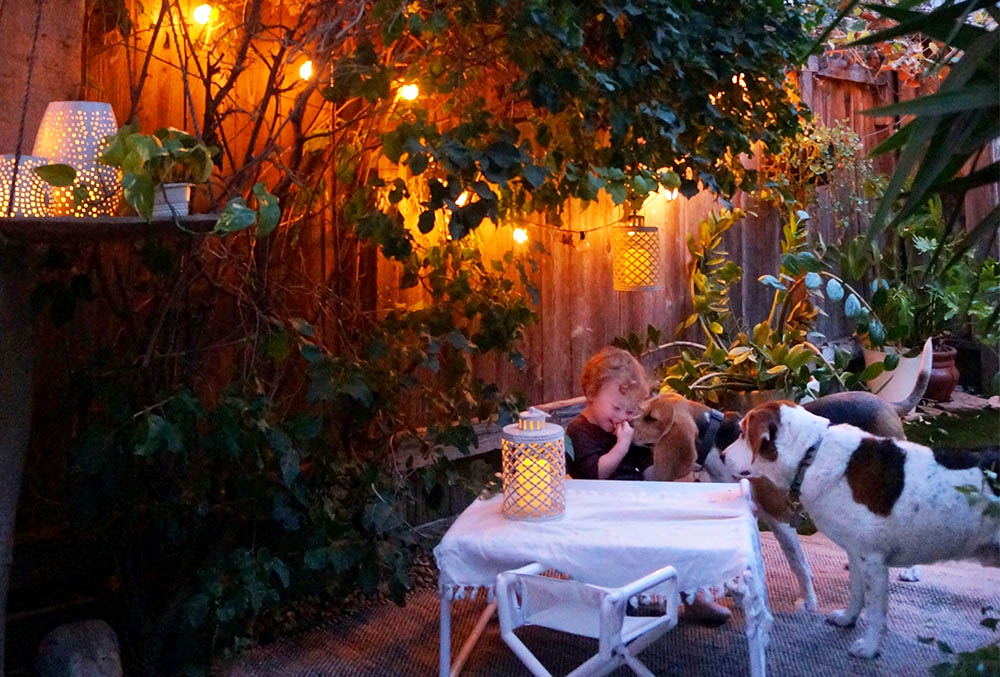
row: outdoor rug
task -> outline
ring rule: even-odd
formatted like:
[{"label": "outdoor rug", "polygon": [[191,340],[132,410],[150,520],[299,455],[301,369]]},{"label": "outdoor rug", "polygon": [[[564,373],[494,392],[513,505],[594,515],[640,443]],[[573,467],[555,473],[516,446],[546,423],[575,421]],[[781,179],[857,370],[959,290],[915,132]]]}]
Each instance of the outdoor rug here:
[{"label": "outdoor rug", "polygon": [[[927,675],[930,667],[946,658],[935,642],[923,643],[918,639],[932,637],[961,652],[998,640],[999,634],[979,625],[983,606],[1000,607],[1000,571],[966,561],[921,566],[921,582],[907,583],[897,580],[898,570],[891,570],[888,632],[879,658],[869,661],[853,658],[846,652],[861,628],[840,629],[823,622],[824,614],[846,605],[848,594],[847,554],[821,534],[801,538],[813,570],[821,614],[796,613],[792,607],[798,587],[772,534],[764,533],[762,537],[771,607],[775,620],[767,653],[769,675],[780,677],[908,676]],[[389,602],[360,611],[341,622],[255,649],[229,665],[223,672],[227,677],[274,675],[302,677],[339,676],[425,676],[438,674],[439,603],[434,590],[415,590],[403,608]],[[682,622],[639,656],[656,675],[731,676],[749,674],[742,616],[734,606],[734,618],[721,628],[709,628]],[[593,654],[596,642],[532,627],[518,633],[554,675],[566,674]],[[471,676],[509,676],[529,674],[501,640],[495,619],[483,634],[462,674]],[[486,603],[482,596],[472,601],[456,601],[453,606],[453,657]],[[614,675],[632,674],[624,667]]]}]

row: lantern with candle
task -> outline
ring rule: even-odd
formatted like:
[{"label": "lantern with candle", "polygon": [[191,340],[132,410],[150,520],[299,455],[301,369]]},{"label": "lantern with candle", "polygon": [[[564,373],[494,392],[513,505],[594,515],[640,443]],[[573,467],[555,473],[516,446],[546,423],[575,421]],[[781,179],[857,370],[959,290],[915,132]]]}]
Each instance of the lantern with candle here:
[{"label": "lantern with candle", "polygon": [[0,155],[0,219],[8,216],[17,217],[43,217],[48,215],[48,201],[49,187],[33,169],[48,163],[45,158],[23,155],[18,160],[13,154]]},{"label": "lantern with candle", "polygon": [[115,134],[118,128],[111,104],[91,101],[53,101],[48,104],[40,124],[32,155],[46,158],[53,164],[66,164],[74,168],[76,176],[73,186],[52,188],[50,207],[52,215],[95,216],[116,214],[121,197],[120,174],[116,168],[101,164],[97,160],[106,148],[106,137]]},{"label": "lantern with candle", "polygon": [[546,421],[549,414],[534,407],[520,413],[518,422],[504,427],[502,435],[503,499],[502,514],[509,519],[536,520],[550,519],[562,516],[565,511],[565,480],[566,474],[564,436],[564,429],[560,426]]},{"label": "lantern with candle", "polygon": [[614,227],[613,238],[613,270],[614,290],[619,291],[654,291],[660,289],[659,229],[653,226],[646,226],[642,215],[633,213],[626,220],[626,224]]}]

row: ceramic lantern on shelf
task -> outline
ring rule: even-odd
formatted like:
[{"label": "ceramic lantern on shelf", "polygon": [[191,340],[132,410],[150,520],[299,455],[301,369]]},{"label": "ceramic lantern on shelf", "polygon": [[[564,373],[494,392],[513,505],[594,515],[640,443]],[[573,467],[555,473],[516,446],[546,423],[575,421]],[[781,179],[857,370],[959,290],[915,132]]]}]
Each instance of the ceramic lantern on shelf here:
[{"label": "ceramic lantern on shelf", "polygon": [[115,134],[118,128],[111,104],[91,101],[53,101],[48,104],[36,137],[33,155],[47,158],[50,164],[67,164],[76,170],[76,178],[72,186],[53,188],[51,192],[50,214],[60,216],[70,215],[95,217],[117,213],[121,195],[119,173],[117,169],[96,162],[106,147],[105,137]]},{"label": "ceramic lantern on shelf", "polygon": [[656,226],[646,226],[643,215],[633,213],[627,217],[625,224],[613,227],[613,272],[614,290],[619,291],[654,291],[660,289],[659,230]]},{"label": "ceramic lantern on shelf", "polygon": [[505,518],[523,520],[541,520],[557,518],[565,514],[565,480],[566,476],[564,430],[561,426],[547,422],[548,414],[532,406],[528,411],[520,412],[518,423],[505,426],[502,432],[502,459],[503,497],[502,512]]},{"label": "ceramic lantern on shelf", "polygon": [[[22,155],[19,162],[15,162],[16,156],[12,154],[0,155],[0,218],[9,217],[43,217],[48,215],[49,186],[35,173],[34,168],[48,163],[48,159],[32,156]],[[8,207],[13,196],[13,204],[8,212]],[[11,192],[11,182],[16,182]],[[17,168],[15,179],[15,164]]]}]

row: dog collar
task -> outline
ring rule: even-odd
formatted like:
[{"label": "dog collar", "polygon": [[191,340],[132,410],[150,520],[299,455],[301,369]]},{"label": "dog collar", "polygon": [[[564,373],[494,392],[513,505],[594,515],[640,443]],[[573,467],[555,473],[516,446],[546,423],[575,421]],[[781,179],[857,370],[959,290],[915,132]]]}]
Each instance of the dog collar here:
[{"label": "dog collar", "polygon": [[698,439],[696,444],[697,458],[698,465],[704,466],[708,454],[712,448],[721,423],[724,419],[724,413],[714,409],[710,409],[704,430],[699,429]]},{"label": "dog collar", "polygon": [[800,461],[794,478],[790,486],[788,497],[788,506],[791,512],[792,516],[790,520],[790,524],[794,529],[801,525],[807,516],[804,510],[801,502],[800,491],[804,478],[805,472],[812,463],[814,459],[821,442],[821,438],[808,448]]}]

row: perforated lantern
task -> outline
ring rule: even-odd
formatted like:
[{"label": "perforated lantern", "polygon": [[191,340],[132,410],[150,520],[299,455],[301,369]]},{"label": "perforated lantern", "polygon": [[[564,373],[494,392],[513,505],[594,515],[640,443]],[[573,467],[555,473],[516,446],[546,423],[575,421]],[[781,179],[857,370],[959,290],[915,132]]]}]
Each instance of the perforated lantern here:
[{"label": "perforated lantern", "polygon": [[[17,165],[16,184],[13,191],[13,206],[9,213],[10,217],[43,217],[48,215],[48,204],[49,186],[34,172],[34,168],[48,163],[45,158],[23,155]],[[8,217],[8,205],[11,195],[11,182],[15,180],[14,173],[16,156],[12,154],[0,155],[0,218]]]},{"label": "perforated lantern", "polygon": [[[48,158],[50,163],[67,164],[76,170],[77,176],[73,186],[52,189],[50,213],[56,215],[91,216],[109,215],[117,212],[121,194],[119,173],[117,169],[96,162],[106,147],[105,137],[116,133],[118,126],[110,104],[90,101],[55,101],[48,104],[36,137],[33,155]],[[87,197],[74,207],[73,191],[87,190]]]},{"label": "perforated lantern", "polygon": [[532,406],[528,411],[520,412],[518,423],[505,426],[502,432],[503,500],[502,514],[509,519],[534,520],[552,519],[562,516],[565,511],[565,459],[564,430],[561,426],[545,421],[550,415]]},{"label": "perforated lantern", "polygon": [[628,217],[626,224],[613,227],[613,270],[614,290],[619,291],[652,291],[660,289],[659,228],[645,225],[643,215],[633,214]]}]

